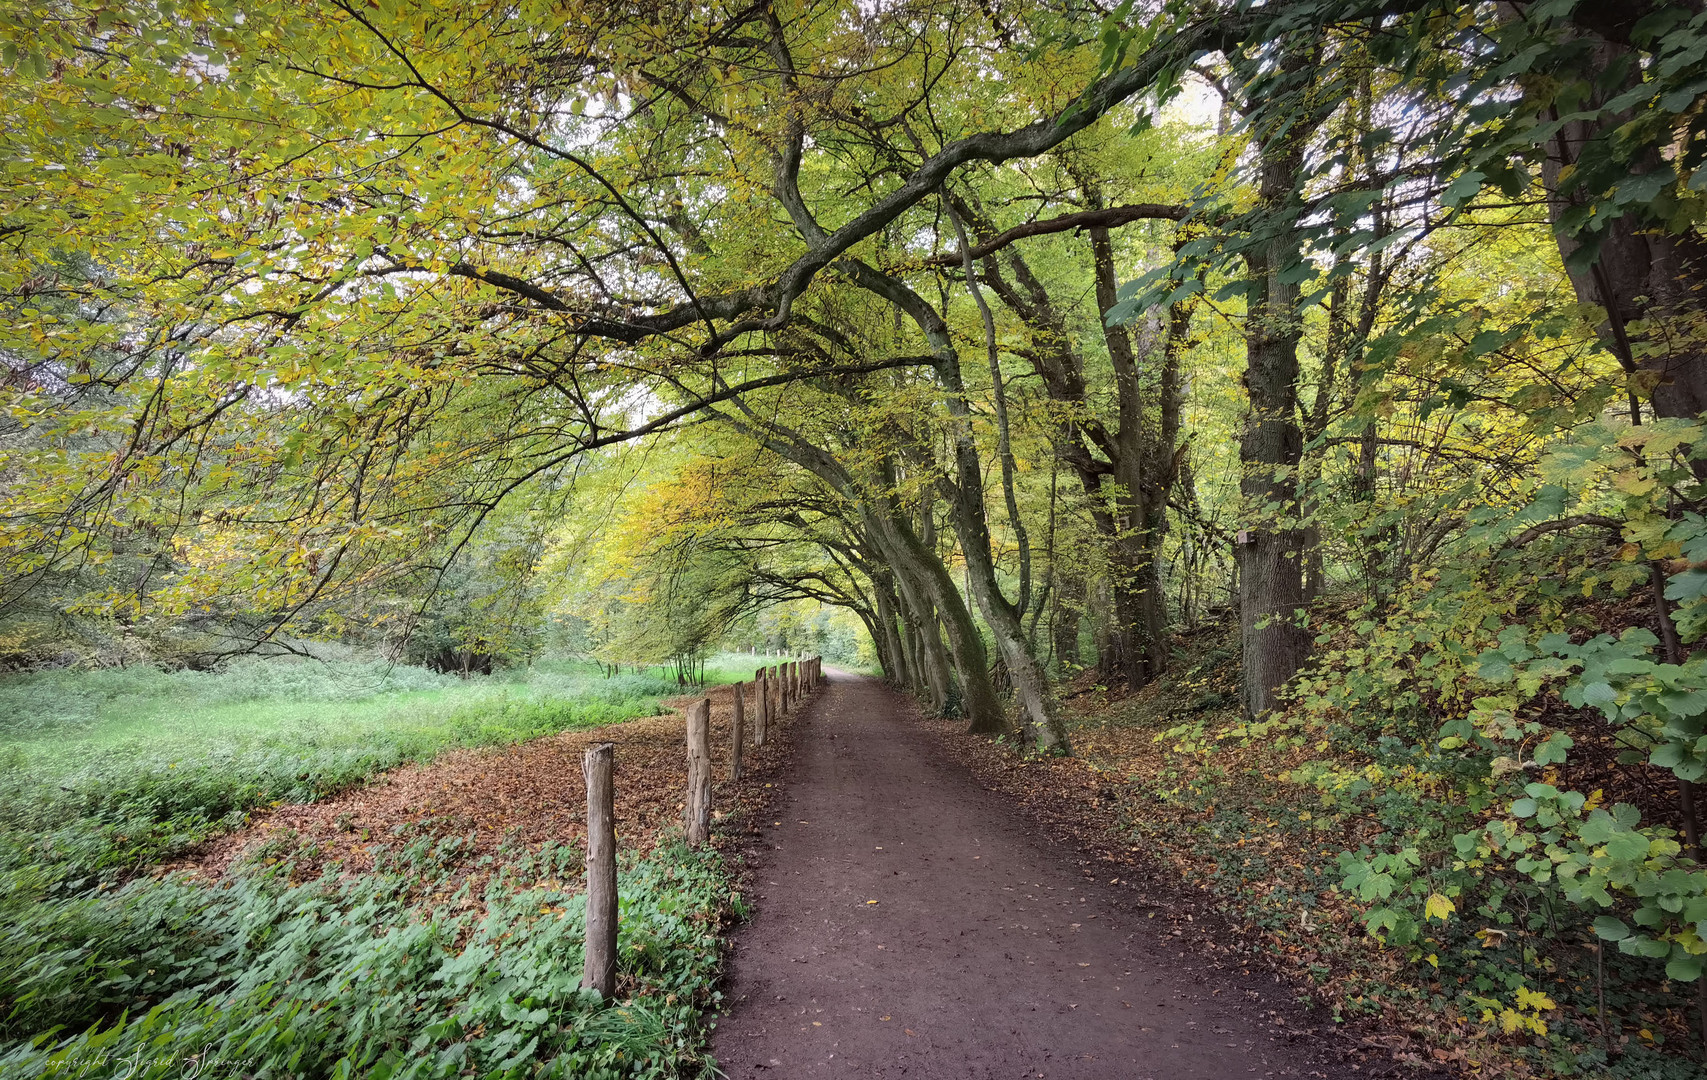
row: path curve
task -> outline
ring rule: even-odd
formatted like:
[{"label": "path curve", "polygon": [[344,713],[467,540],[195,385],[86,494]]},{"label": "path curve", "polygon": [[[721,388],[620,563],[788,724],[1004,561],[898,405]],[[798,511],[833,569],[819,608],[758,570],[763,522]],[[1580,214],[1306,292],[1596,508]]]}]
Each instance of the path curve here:
[{"label": "path curve", "polygon": [[945,755],[908,700],[871,679],[829,672],[829,686],[800,719],[786,788],[755,845],[750,867],[757,914],[736,936],[722,1016],[713,1035],[716,1060],[729,1078],[1077,1078],[1111,1080],[1338,1075],[1306,1041],[1291,1041],[1270,1019],[1297,1011],[1250,980],[1236,982],[1193,957],[1119,887],[1094,883],[1076,859],[1028,826],[1011,802],[984,789]]}]

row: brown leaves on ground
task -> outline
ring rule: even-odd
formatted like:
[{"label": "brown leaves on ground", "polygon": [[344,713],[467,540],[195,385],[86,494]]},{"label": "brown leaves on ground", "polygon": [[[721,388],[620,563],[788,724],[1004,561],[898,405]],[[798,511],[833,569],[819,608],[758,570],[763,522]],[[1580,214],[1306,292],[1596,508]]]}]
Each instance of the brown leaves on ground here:
[{"label": "brown leaves on ground", "polygon": [[[1041,828],[1083,853],[1086,878],[1131,889],[1135,906],[1150,909],[1153,918],[1168,925],[1168,935],[1208,959],[1211,965],[1247,976],[1266,972],[1302,984],[1301,972],[1322,957],[1301,954],[1297,943],[1229,916],[1211,894],[1185,848],[1164,844],[1134,848],[1124,834],[1132,815],[1156,813],[1155,804],[1133,805],[1130,777],[1149,774],[1164,758],[1148,731],[1135,730],[1096,715],[1107,710],[1105,700],[1076,703],[1094,718],[1074,728],[1075,745],[1081,756],[1071,758],[1025,757],[1009,746],[967,734],[961,720],[927,720],[949,755],[962,763],[986,788],[1012,797]],[[1423,1061],[1415,1039],[1394,1030],[1393,1017],[1292,1033],[1297,1037],[1329,1037],[1343,1040],[1341,1052],[1365,1060],[1365,1069],[1428,1067],[1456,1064],[1439,1058]],[[1324,902],[1318,913],[1331,912],[1340,905]],[[1320,998],[1320,987],[1299,990]]]},{"label": "brown leaves on ground", "polygon": [[[396,847],[399,826],[412,834],[460,835],[472,844],[462,852],[466,865],[518,845],[536,851],[546,844],[583,844],[586,824],[582,755],[590,745],[614,742],[615,813],[618,851],[650,852],[667,828],[680,829],[686,782],[685,726],[681,712],[698,694],[665,701],[677,712],[588,730],[568,732],[506,747],[450,751],[428,765],[406,766],[386,773],[364,786],[320,802],[276,807],[253,812],[245,828],[209,842],[187,859],[170,867],[213,881],[225,876],[234,866],[271,848],[287,847],[298,861],[296,876],[312,877],[330,871],[350,875],[372,871],[377,846]],[[714,820],[745,819],[768,798],[767,782],[781,761],[791,718],[771,722],[765,747],[752,746],[752,687],[746,684],[747,714],[743,780],[729,781],[732,687],[710,688]]]}]

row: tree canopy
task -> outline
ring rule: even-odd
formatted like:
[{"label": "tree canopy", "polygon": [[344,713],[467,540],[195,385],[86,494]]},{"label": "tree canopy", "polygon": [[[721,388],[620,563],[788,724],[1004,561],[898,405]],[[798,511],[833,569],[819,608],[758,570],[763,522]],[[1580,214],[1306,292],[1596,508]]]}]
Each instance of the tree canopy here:
[{"label": "tree canopy", "polygon": [[[1707,664],[1691,651],[1707,630],[1707,246],[1707,15],[1700,4],[1329,0],[1027,4],[941,0],[671,3],[213,2],[115,5],[63,0],[0,14],[0,394],[0,645],[19,664],[79,635],[92,655],[140,637],[154,656],[194,662],[321,637],[404,640],[467,662],[527,654],[549,613],[606,663],[689,656],[786,604],[828,604],[856,618],[882,671],[937,712],[1046,752],[1071,752],[1057,689],[1084,671],[1136,691],[1168,670],[1180,629],[1237,626],[1244,711],[1252,722],[1348,728],[1407,747],[1450,805],[1488,810],[1433,853],[1469,881],[1497,869],[1604,915],[1600,935],[1695,981],[1707,956],[1707,890],[1693,786],[1707,774]],[[1366,853],[1347,874],[1373,906],[1370,931],[1410,944],[1440,888]],[[1619,744],[1624,778],[1661,770],[1664,799],[1602,802],[1569,770],[1588,717]]]}]

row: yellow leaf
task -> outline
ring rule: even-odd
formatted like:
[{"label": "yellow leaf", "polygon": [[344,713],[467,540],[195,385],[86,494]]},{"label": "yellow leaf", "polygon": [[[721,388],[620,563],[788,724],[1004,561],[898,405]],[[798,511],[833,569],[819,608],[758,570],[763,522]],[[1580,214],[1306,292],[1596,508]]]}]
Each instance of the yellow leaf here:
[{"label": "yellow leaf", "polygon": [[1433,893],[1428,898],[1425,905],[1425,918],[1439,918],[1444,922],[1455,909],[1453,902],[1443,894]]}]

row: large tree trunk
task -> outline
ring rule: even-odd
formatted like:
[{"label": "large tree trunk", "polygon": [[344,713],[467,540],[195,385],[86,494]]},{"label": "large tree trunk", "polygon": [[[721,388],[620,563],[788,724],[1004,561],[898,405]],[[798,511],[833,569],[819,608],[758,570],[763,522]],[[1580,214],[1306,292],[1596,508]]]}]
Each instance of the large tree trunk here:
[{"label": "large tree trunk", "polygon": [[935,715],[948,715],[952,694],[952,668],[933,605],[929,602],[926,589],[915,586],[910,580],[898,576],[903,618],[903,630],[916,673],[918,689],[929,703]]},{"label": "large tree trunk", "polygon": [[[974,732],[999,734],[1008,730],[1005,714],[989,678],[987,653],[981,636],[963,599],[941,559],[928,549],[897,515],[869,510],[866,520],[868,534],[879,536],[899,580],[907,582],[908,591],[918,590],[918,601],[933,604],[949,637],[949,647],[961,695],[961,704]],[[920,629],[928,650],[934,626],[922,625]]]},{"label": "large tree trunk", "polygon": [[[901,308],[921,329],[936,359],[935,369],[952,423],[953,476],[943,481],[967,570],[969,588],[992,633],[1019,700],[1024,736],[1042,751],[1066,752],[1070,747],[1051,686],[1029,648],[1020,611],[1001,594],[991,553],[983,486],[983,475],[956,349],[942,316],[905,283],[852,260],[846,264],[859,284]],[[959,637],[977,628],[956,626],[942,595],[937,595],[956,651],[957,667],[961,661]],[[995,734],[1007,729],[1005,717],[994,725],[977,718],[969,692],[967,704],[973,731]],[[988,688],[987,674],[979,687],[966,677],[967,690]],[[942,569],[942,579],[952,591],[952,581]],[[976,651],[984,652],[980,638]]]},{"label": "large tree trunk", "polygon": [[[1652,381],[1651,402],[1657,416],[1693,418],[1707,410],[1707,339],[1687,328],[1707,306],[1707,242],[1692,226],[1679,234],[1627,214],[1602,227],[1598,257],[1587,266],[1571,266],[1580,242],[1566,231],[1555,232],[1578,300],[1605,308],[1607,317],[1599,330],[1608,348],[1626,368]],[[1557,226],[1560,216],[1582,198],[1581,193],[1563,194],[1560,185],[1588,142],[1631,120],[1630,116],[1614,115],[1598,123],[1580,120],[1566,121],[1558,130],[1543,164],[1542,179],[1550,194],[1549,213]],[[1629,45],[1599,37],[1590,54],[1595,75],[1631,60]],[[1596,106],[1642,80],[1643,65],[1629,62],[1624,85],[1597,88]],[[1634,177],[1666,165],[1657,152],[1633,166]],[[1608,24],[1581,32],[1618,31],[1618,25]],[[1646,333],[1631,325],[1638,322],[1650,328]],[[1707,471],[1707,463],[1696,463],[1697,471]]]},{"label": "large tree trunk", "polygon": [[[1242,520],[1234,543],[1238,569],[1245,712],[1254,718],[1273,706],[1277,689],[1295,674],[1309,653],[1310,637],[1297,615],[1305,604],[1303,572],[1304,534],[1299,527],[1298,486],[1303,440],[1297,413],[1298,345],[1302,330],[1295,270],[1304,257],[1300,239],[1290,220],[1298,201],[1296,186],[1302,159],[1303,134],[1294,129],[1260,147],[1260,198],[1272,237],[1246,255],[1251,285],[1246,326],[1248,412],[1240,438]],[[1295,68],[1303,59],[1296,51],[1285,62]]]},{"label": "large tree trunk", "polygon": [[[1162,673],[1168,660],[1168,613],[1161,575],[1160,551],[1167,531],[1166,505],[1175,474],[1174,458],[1178,432],[1178,358],[1164,359],[1158,404],[1146,402],[1138,352],[1127,327],[1108,324],[1107,316],[1117,300],[1117,277],[1110,231],[1103,227],[1089,228],[1096,299],[1115,382],[1118,422],[1110,431],[1084,410],[1087,398],[1081,357],[1074,343],[1074,333],[1043,284],[1016,250],[1006,253],[1014,280],[1006,281],[995,258],[985,261],[985,276],[1003,302],[1026,322],[1032,331],[1034,363],[1051,398],[1076,407],[1062,419],[1058,451],[1076,474],[1088,498],[1108,563],[1109,616],[1099,640],[1099,665],[1108,677],[1138,688]],[[1103,207],[1098,180],[1082,170],[1072,169],[1090,209]]]},{"label": "large tree trunk", "polygon": [[914,673],[911,668],[897,628],[898,604],[892,579],[878,576],[872,580],[877,612],[878,633],[874,635],[874,646],[882,651],[885,674],[894,685],[911,690],[917,689]]},{"label": "large tree trunk", "polygon": [[1073,668],[1080,666],[1079,640],[1084,604],[1085,590],[1083,577],[1074,573],[1061,574],[1058,570],[1050,615],[1053,652],[1057,669],[1063,674],[1069,673],[1069,665]]},{"label": "large tree trunk", "polygon": [[[983,641],[962,598],[941,559],[919,539],[883,493],[890,491],[894,484],[862,482],[826,451],[784,427],[758,419],[749,410],[746,421],[737,422],[770,449],[822,479],[855,507],[867,536],[894,573],[905,600],[924,616],[934,605],[948,631],[955,669],[959,678],[963,708],[976,730],[1005,731],[1006,721],[1000,702],[991,683]],[[923,617],[915,629],[924,630],[930,621]],[[946,686],[938,698],[939,709],[947,697]],[[921,634],[921,639],[929,643],[930,634]]]},{"label": "large tree trunk", "polygon": [[1069,744],[1052,689],[1042,669],[1028,647],[1021,613],[1000,591],[991,554],[982,485],[983,479],[958,365],[952,354],[936,368],[943,384],[949,413],[955,418],[954,447],[956,475],[952,484],[951,508],[966,564],[970,588],[989,626],[1018,698],[1026,737],[1036,748],[1048,752],[1068,752]]},{"label": "large tree trunk", "polygon": [[[1096,296],[1114,376],[1119,425],[1112,438],[1117,452],[1111,458],[1116,483],[1114,532],[1111,547],[1114,565],[1111,583],[1115,608],[1114,649],[1118,672],[1130,688],[1140,687],[1163,674],[1168,658],[1166,602],[1158,559],[1167,528],[1166,503],[1176,472],[1173,459],[1178,425],[1178,351],[1172,340],[1178,317],[1170,319],[1168,345],[1164,348],[1160,414],[1155,431],[1148,431],[1136,348],[1127,327],[1110,325],[1107,316],[1118,298],[1111,237],[1106,227],[1087,230],[1091,239]],[[1100,197],[1093,197],[1092,206],[1101,206]]]}]

